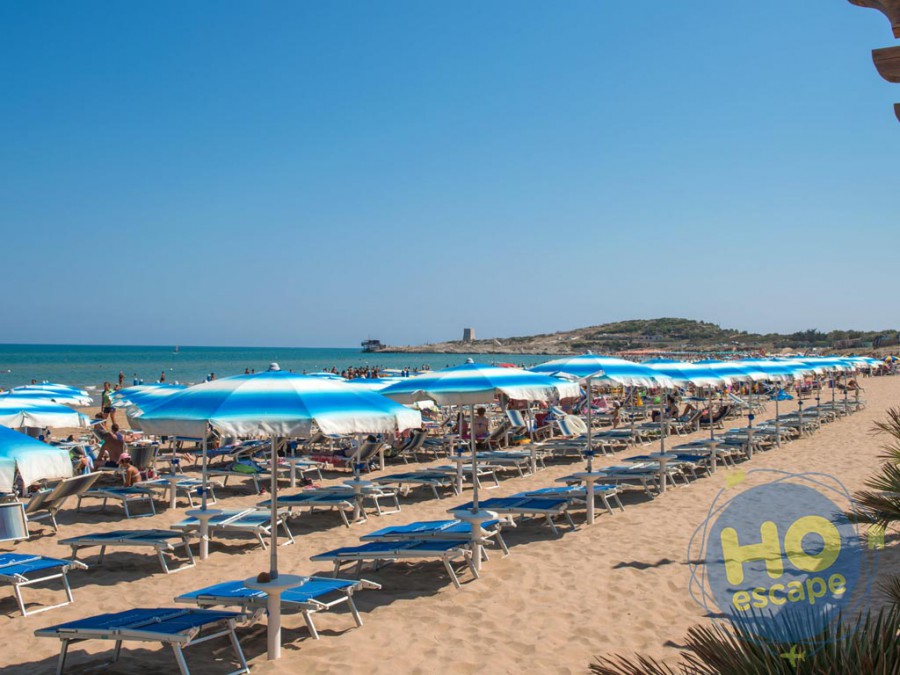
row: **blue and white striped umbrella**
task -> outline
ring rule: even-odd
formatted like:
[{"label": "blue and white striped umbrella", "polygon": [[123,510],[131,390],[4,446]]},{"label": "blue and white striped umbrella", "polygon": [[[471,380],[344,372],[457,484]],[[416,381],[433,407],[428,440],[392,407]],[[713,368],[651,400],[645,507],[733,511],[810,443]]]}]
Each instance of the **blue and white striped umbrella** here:
[{"label": "blue and white striped umbrella", "polygon": [[146,410],[139,418],[143,430],[148,433],[203,438],[207,435],[208,425],[224,434],[234,436],[307,437],[314,423],[324,434],[388,433],[421,426],[421,414],[386,399],[379,394],[352,387],[346,383],[280,371],[238,375],[199,384],[171,396]]},{"label": "blue and white striped umbrella", "polygon": [[730,384],[732,379],[724,375],[719,375],[708,367],[693,363],[664,359],[655,359],[643,362],[643,365],[670,377],[677,383],[683,385],[692,385],[700,387],[717,387]]},{"label": "blue and white striped umbrella", "polygon": [[88,417],[60,404],[40,398],[26,397],[22,398],[11,395],[2,395],[0,399],[0,424],[13,428],[33,427],[38,428],[87,427],[91,423]]},{"label": "blue and white striped umbrella", "polygon": [[708,368],[717,375],[726,377],[733,382],[749,382],[764,381],[768,379],[764,372],[756,368],[748,367],[744,361],[737,361],[702,360],[694,363],[694,365],[699,365]]},{"label": "blue and white striped umbrella", "polygon": [[800,357],[797,360],[815,369],[816,373],[837,372],[849,372],[856,369],[856,365],[844,359],[836,357]]},{"label": "blue and white striped umbrella", "polygon": [[533,372],[557,376],[566,376],[581,380],[591,379],[598,382],[609,382],[624,386],[674,388],[675,384],[671,378],[644,365],[616,357],[594,355],[589,352],[576,356],[557,359],[540,364],[529,369]]},{"label": "blue and white striped umbrella", "polygon": [[412,403],[428,399],[440,405],[471,405],[492,402],[498,393],[515,400],[540,401],[579,397],[581,388],[575,383],[517,368],[508,368],[470,362],[465,364],[419,375],[401,380],[381,390],[380,394],[402,403]]},{"label": "blue and white striped umbrella", "polygon": [[116,391],[112,394],[113,407],[122,408],[133,406],[139,408],[150,407],[175,394],[186,389],[186,385],[161,383],[159,384],[137,385]]},{"label": "blue and white striped umbrella", "polygon": [[308,373],[308,376],[312,377],[316,377],[326,379],[334,380],[347,381],[346,378],[334,373],[326,371],[319,371],[317,372]]},{"label": "blue and white striped umbrella", "polygon": [[12,492],[15,484],[15,474],[17,469],[25,486],[29,486],[40,480],[46,479],[50,480],[70,477],[74,474],[72,464],[68,451],[44,443],[0,425],[0,492]]},{"label": "blue and white striped umbrella", "polygon": [[392,378],[357,378],[343,381],[352,387],[370,391],[379,392],[389,386],[398,382],[403,381],[403,378],[390,377]]},{"label": "blue and white striped umbrella", "polygon": [[813,371],[800,362],[795,362],[786,360],[782,361],[771,359],[745,359],[733,362],[740,367],[763,374],[766,380],[774,382],[788,382],[803,376],[803,375]]},{"label": "blue and white striped umbrella", "polygon": [[49,401],[72,406],[89,406],[93,404],[93,400],[89,394],[81,390],[65,389],[60,385],[30,385],[11,389],[3,395]]}]

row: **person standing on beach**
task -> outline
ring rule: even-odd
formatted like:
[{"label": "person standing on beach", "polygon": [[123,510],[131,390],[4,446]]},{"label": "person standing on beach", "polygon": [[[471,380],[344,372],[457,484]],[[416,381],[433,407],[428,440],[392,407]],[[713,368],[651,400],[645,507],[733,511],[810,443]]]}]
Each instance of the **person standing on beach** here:
[{"label": "person standing on beach", "polygon": [[103,420],[109,418],[114,425],[115,423],[115,409],[112,404],[112,398],[111,383],[106,380],[103,384],[103,389],[101,395],[101,412],[103,416]]},{"label": "person standing on beach", "polygon": [[119,374],[118,375],[118,385],[120,389],[124,386],[124,380],[125,376],[124,372],[120,370]]}]

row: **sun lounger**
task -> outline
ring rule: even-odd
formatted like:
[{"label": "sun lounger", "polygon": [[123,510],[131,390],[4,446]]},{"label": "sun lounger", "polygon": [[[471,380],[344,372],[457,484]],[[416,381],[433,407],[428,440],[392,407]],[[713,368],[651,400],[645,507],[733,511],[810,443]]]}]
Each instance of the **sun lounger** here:
[{"label": "sun lounger", "polygon": [[25,513],[29,522],[49,519],[54,532],[58,532],[58,524],[56,520],[56,515],[70,497],[78,496],[90,489],[99,478],[101,474],[97,473],[93,473],[65,479],[52,488],[35,494],[25,505]]},{"label": "sun lounger", "polygon": [[313,556],[310,560],[332,562],[334,566],[334,576],[337,577],[343,565],[356,563],[358,576],[365,562],[371,562],[378,566],[401,560],[422,560],[435,559],[442,562],[455,587],[460,588],[458,576],[452,565],[452,561],[463,560],[476,578],[479,576],[472,562],[472,554],[469,540],[431,540],[387,541],[370,542],[359,546],[344,547]]},{"label": "sun lounger", "polygon": [[[522,496],[505,497],[479,501],[479,508],[507,516],[510,524],[515,525],[515,517],[543,517],[555,535],[559,533],[553,519],[557,517],[564,517],[571,528],[575,530],[575,526],[568,512],[569,500],[558,498],[545,498]],[[468,503],[454,508],[449,512],[456,513],[472,509],[473,503]]]},{"label": "sun lounger", "polygon": [[[587,505],[587,488],[574,486],[558,487],[550,487],[522,492],[514,496],[549,498],[567,499],[570,503],[570,510],[573,505]],[[618,508],[624,511],[624,507],[619,497],[620,489],[617,485],[595,484],[594,489],[595,498],[599,498],[610,515],[614,513],[610,499],[613,500]]]},{"label": "sun lounger", "polygon": [[436,499],[442,499],[438,488],[451,488],[455,494],[459,494],[457,487],[457,481],[455,476],[444,472],[429,470],[421,471],[400,473],[374,479],[374,483],[385,485],[397,485],[402,495],[407,495],[412,486],[427,486],[431,488]]},{"label": "sun lounger", "polygon": [[[632,465],[620,465],[602,468],[597,470],[598,477],[616,484],[624,483],[628,484],[632,483],[640,485],[648,496],[653,499],[654,495],[649,488],[653,486],[658,492],[660,488],[660,464],[641,463]],[[577,480],[573,482],[581,482]]]},{"label": "sun lounger", "polygon": [[[455,520],[422,521],[414,522],[406,525],[386,527],[361,537],[361,541],[399,541],[432,539],[443,540],[459,540],[472,537],[472,523]],[[501,534],[501,520],[489,520],[481,523],[482,537],[483,543],[494,539],[503,551],[504,555],[508,555],[509,551]]]},{"label": "sun lounger", "polygon": [[234,470],[233,464],[220,468],[208,468],[207,475],[210,476],[223,477],[222,487],[227,487],[228,479],[232,477],[241,478],[251,478],[256,495],[261,493],[260,478],[270,479],[271,475],[268,471],[260,466],[242,465],[249,466],[251,470]]},{"label": "sun lounger", "polygon": [[133,487],[117,487],[93,488],[77,495],[78,499],[76,511],[80,511],[82,500],[87,499],[102,499],[103,503],[99,510],[105,510],[108,500],[121,501],[127,519],[132,517],[129,506],[140,503],[147,503],[152,513],[142,514],[138,517],[146,517],[156,514],[155,507],[151,494],[148,490],[135,486]]},{"label": "sun lounger", "polygon": [[[20,610],[23,616],[34,614],[70,604],[74,601],[67,577],[68,572],[72,569],[87,569],[86,565],[78,561],[66,560],[36,555],[8,553],[0,554],[0,580],[11,584]],[[31,611],[27,611],[21,592],[23,587],[61,578],[67,598],[66,602],[39,608]],[[43,576],[33,576],[42,572]]]},{"label": "sun lounger", "polygon": [[[280,597],[282,608],[300,611],[313,639],[319,639],[319,635],[313,620],[313,614],[324,612],[338,605],[347,604],[358,628],[362,627],[363,623],[353,599],[354,592],[363,589],[381,589],[380,585],[364,580],[350,580],[321,577],[308,577],[303,583],[285,590]],[[240,607],[245,611],[251,610],[261,614],[266,609],[267,595],[264,591],[247,588],[242,581],[229,581],[180,595],[175,598],[176,602],[196,604],[200,607]]]},{"label": "sun lounger", "polygon": [[[124,530],[83,535],[62,540],[57,543],[70,546],[72,550],[72,560],[75,561],[78,550],[100,546],[100,551],[97,564],[102,564],[107,547],[144,548],[152,548],[156,553],[163,569],[166,574],[177,572],[194,566],[194,560],[189,543],[190,535],[186,532],[179,533],[168,530]],[[183,547],[188,562],[175,569],[170,570],[165,559],[165,553],[175,554],[177,547]]]},{"label": "sun lounger", "polygon": [[[200,479],[181,477],[173,484],[167,477],[161,477],[140,482],[137,486],[150,491],[158,498],[165,499],[174,484],[175,493],[181,493],[187,498],[191,507],[195,506],[194,505],[193,495],[198,495],[203,484]],[[216,484],[208,481],[207,487],[210,503],[215,504],[216,500],[214,488]]]},{"label": "sun lounger", "polygon": [[[210,538],[217,534],[251,534],[259,541],[263,549],[267,549],[266,538],[271,536],[271,516],[269,512],[251,508],[252,509],[233,509],[223,510],[208,520]],[[170,528],[183,532],[194,532],[200,530],[200,521],[193,517],[189,517],[175,524]],[[278,513],[275,527],[281,527],[288,541],[279,545],[286,545],[294,543],[294,539],[287,525],[286,519],[283,513]]]},{"label": "sun lounger", "polygon": [[[69,645],[75,642],[93,639],[115,641],[113,661],[118,661],[123,641],[158,642],[172,647],[181,675],[190,675],[183,651],[186,647],[222,637],[229,637],[240,667],[229,675],[250,672],[235,632],[235,623],[243,617],[239,613],[213,610],[174,608],[134,609],[123,612],[98,615],[34,631],[37,637],[58,638],[62,642],[56,673],[60,675],[64,669]],[[171,668],[158,663],[155,672],[171,672]],[[207,634],[202,634],[208,630],[214,631]]]},{"label": "sun lounger", "polygon": [[[305,509],[313,512],[317,509],[337,510],[347,528],[351,524],[347,514],[352,513],[356,519],[364,521],[368,518],[363,502],[369,500],[375,507],[377,515],[385,515],[401,511],[396,491],[379,488],[378,486],[364,487],[358,497],[350,487],[340,486],[336,487],[307,490],[292,494],[279,494],[277,498],[278,508],[287,508],[290,513],[295,509]],[[391,510],[383,510],[381,503],[382,498],[392,500],[395,508]],[[259,503],[257,507],[265,509],[270,508],[271,499]]]}]

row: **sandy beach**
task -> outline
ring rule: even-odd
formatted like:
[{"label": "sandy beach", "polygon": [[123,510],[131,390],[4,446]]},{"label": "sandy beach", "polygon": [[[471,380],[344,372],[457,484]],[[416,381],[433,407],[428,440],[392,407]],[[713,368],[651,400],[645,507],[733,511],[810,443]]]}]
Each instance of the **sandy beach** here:
[{"label": "sandy beach", "polygon": [[[725,485],[727,471],[721,471],[651,500],[636,492],[628,493],[625,512],[599,516],[593,527],[584,526],[584,511],[574,513],[578,528],[555,537],[546,526],[535,522],[504,532],[512,554],[504,558],[494,551],[478,582],[464,574],[462,589],[455,589],[438,564],[395,565],[362,575],[383,585],[383,590],[360,592],[356,597],[365,625],[357,630],[347,611],[327,612],[316,619],[322,639],[311,640],[299,614],[285,615],[284,658],[275,664],[266,661],[265,623],[241,629],[239,635],[253,672],[493,673],[512,672],[584,673],[597,655],[641,653],[675,662],[684,633],[691,625],[708,620],[689,594],[688,542],[717,492]],[[113,550],[101,566],[95,565],[97,548],[82,555],[91,569],[71,572],[75,604],[26,618],[19,616],[10,591],[0,601],[1,621],[8,638],[0,656],[3,673],[54,673],[59,646],[56,640],[35,638],[34,629],[78,618],[137,607],[174,606],[173,596],[213,583],[252,576],[268,568],[268,555],[248,539],[215,541],[208,562],[166,577],[154,557]],[[880,439],[871,433],[873,422],[900,399],[900,377],[863,378],[867,409],[823,427],[818,433],[756,456],[741,469],[766,468],[788,471],[819,470],[835,475],[852,493],[879,467]],[[447,509],[469,499],[469,493],[436,501],[429,492],[419,491],[402,500],[402,512],[345,528],[335,513],[305,514],[290,523],[297,543],[279,548],[281,572],[300,574],[330,574],[329,566],[310,562],[309,556],[339,546],[357,544],[360,536],[385,526],[446,517]],[[160,504],[157,517],[126,520],[117,507],[105,513],[75,513],[73,504],[60,515],[60,536],[43,527],[29,540],[2,550],[64,556],[70,551],[56,543],[61,537],[111,529],[166,528],[183,517],[185,502],[173,511]],[[152,644],[126,643],[121,660],[106,673],[162,673],[176,670],[171,652]],[[501,496],[548,485],[582,465],[574,460],[552,465],[533,476],[505,478],[486,497]],[[186,651],[192,673],[227,673],[230,651],[224,639]],[[112,642],[84,642],[70,648],[69,667],[73,673],[101,667],[110,656]],[[222,507],[252,506],[261,499],[239,483],[219,492]],[[900,572],[900,556],[889,548],[880,554],[879,577]],[[618,463],[623,456],[648,452],[645,446],[599,460],[600,465]],[[49,602],[60,594],[31,589],[26,597]],[[345,481],[346,475],[333,472],[326,483]],[[403,470],[390,465],[385,473]]]}]

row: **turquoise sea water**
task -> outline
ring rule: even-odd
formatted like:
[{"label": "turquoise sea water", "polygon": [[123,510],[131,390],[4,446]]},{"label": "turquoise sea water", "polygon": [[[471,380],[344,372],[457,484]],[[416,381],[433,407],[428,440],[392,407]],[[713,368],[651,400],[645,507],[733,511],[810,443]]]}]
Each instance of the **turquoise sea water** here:
[{"label": "turquoise sea water", "polygon": [[180,347],[177,352],[171,347],[55,345],[0,345],[0,387],[5,388],[29,383],[32,379],[73,385],[92,390],[106,380],[116,383],[119,371],[125,372],[125,385],[131,385],[134,374],[146,383],[156,382],[164,370],[167,382],[195,383],[204,380],[209,373],[215,373],[217,378],[242,373],[246,367],[264,371],[271,362],[277,362],[285,370],[313,372],[335,367],[339,370],[349,367],[377,366],[381,368],[416,368],[426,364],[434,369],[462,363],[470,356],[476,361],[489,363],[508,362],[531,365],[546,361],[549,357],[526,355],[405,354],[363,353],[358,349],[338,348],[274,348]]}]

